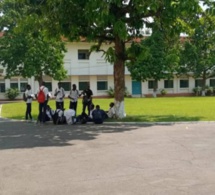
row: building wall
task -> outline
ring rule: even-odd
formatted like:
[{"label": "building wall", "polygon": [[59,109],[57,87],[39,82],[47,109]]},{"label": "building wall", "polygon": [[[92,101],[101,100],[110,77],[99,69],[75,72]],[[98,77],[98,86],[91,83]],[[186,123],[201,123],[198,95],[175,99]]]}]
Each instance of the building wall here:
[{"label": "building wall", "polygon": [[[66,43],[67,51],[64,58],[64,62],[65,68],[68,72],[68,77],[61,82],[66,82],[71,84],[76,84],[79,90],[79,82],[89,82],[92,90],[95,96],[103,96],[107,95],[106,90],[97,90],[97,82],[107,82],[107,90],[110,87],[114,88],[113,69],[113,65],[105,61],[104,57],[102,52],[95,52],[91,53],[89,59],[78,59],[78,50],[89,50],[91,46],[91,43],[82,42],[78,42],[74,43]],[[166,89],[168,94],[187,94],[192,93],[192,91],[195,86],[195,80],[191,77],[183,77],[179,78],[175,76],[174,79],[174,87]],[[36,93],[39,87],[38,82],[34,80],[34,77],[26,79],[20,77],[16,77],[9,79],[4,79],[4,71],[0,76],[0,86],[3,82],[5,85],[5,89],[9,88],[17,83],[19,89],[23,92],[23,83],[30,84],[32,87],[32,92]],[[132,79],[129,72],[126,67],[125,72],[125,85],[128,91],[132,94]],[[138,96],[145,96],[153,93],[153,89],[148,89],[148,81],[141,83],[141,90],[139,90],[143,93]],[[49,85],[52,89],[51,91],[52,95],[57,85],[58,81],[54,80],[50,77],[44,75],[44,79]],[[180,88],[180,79],[189,79],[189,87],[184,88]],[[165,88],[163,79],[158,82],[158,91]],[[0,92],[0,99],[5,99],[4,93]],[[107,49],[108,46],[105,46],[101,49]],[[207,85],[210,85],[209,80],[207,80]],[[20,94],[19,98],[22,98],[22,94]],[[66,91],[67,95],[70,91]]]}]

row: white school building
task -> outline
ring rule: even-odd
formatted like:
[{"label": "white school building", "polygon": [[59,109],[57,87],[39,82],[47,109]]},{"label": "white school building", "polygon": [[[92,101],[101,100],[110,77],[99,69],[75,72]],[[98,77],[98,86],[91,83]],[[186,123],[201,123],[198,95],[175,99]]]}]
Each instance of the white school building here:
[{"label": "white school building", "polygon": [[[102,52],[97,53],[93,52],[89,57],[88,52],[92,44],[85,42],[73,42],[66,44],[67,52],[64,58],[64,66],[68,73],[68,77],[62,81],[61,81],[66,92],[68,94],[71,88],[72,84],[76,84],[79,91],[81,91],[86,87],[86,83],[90,83],[90,88],[92,89],[94,96],[107,96],[107,91],[110,87],[114,88],[113,69],[113,65],[105,61],[104,57]],[[165,89],[168,95],[173,95],[177,96],[184,95],[189,95],[193,93],[193,88],[197,86],[201,86],[201,79],[194,79],[194,78],[185,76],[180,78],[175,76],[173,80],[160,80],[158,83],[158,90]],[[8,88],[18,88],[22,92],[24,92],[26,84],[30,84],[32,87],[32,92],[35,93],[39,87],[37,81],[35,81],[34,77],[26,79],[19,77],[14,77],[10,79],[4,79],[5,71],[1,66],[0,68],[0,99],[5,99],[5,90]],[[142,97],[152,95],[153,91],[153,80],[142,82],[132,80],[129,72],[126,67],[125,72],[125,85],[132,97]],[[48,76],[44,76],[44,80],[49,90],[52,94],[57,86],[58,81],[54,80]],[[207,79],[207,86],[215,86],[215,78]],[[18,98],[22,98],[22,94],[20,93]]]}]

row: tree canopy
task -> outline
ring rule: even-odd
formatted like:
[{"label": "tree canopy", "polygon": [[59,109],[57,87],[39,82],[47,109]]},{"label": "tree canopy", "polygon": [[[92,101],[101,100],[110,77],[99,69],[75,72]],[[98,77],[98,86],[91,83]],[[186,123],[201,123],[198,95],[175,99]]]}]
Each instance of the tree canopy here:
[{"label": "tree canopy", "polygon": [[179,71],[179,73],[184,74],[188,74],[194,77],[195,78],[201,78],[203,81],[203,86],[201,87],[205,88],[206,83],[206,79],[210,78],[215,76],[215,21],[215,16],[212,16],[205,12],[203,12],[199,17],[197,21],[198,24],[189,37],[182,48],[181,57],[181,65]]},{"label": "tree canopy", "polygon": [[37,10],[30,4],[26,4],[18,3],[18,1],[12,0],[5,0],[0,3],[0,10],[3,15],[0,18],[0,28],[2,32],[3,30],[3,35],[0,39],[0,61],[3,66],[6,67],[6,77],[21,76],[27,78],[34,76],[37,81],[42,82],[42,75],[48,75],[52,77],[57,80],[60,80],[66,77],[66,72],[63,65],[63,54],[66,50],[62,41],[53,37],[48,37],[37,14],[28,14],[33,10]]},{"label": "tree canopy", "polygon": [[178,36],[171,38],[166,35],[162,30],[158,29],[153,31],[151,36],[144,39],[139,43],[133,43],[129,51],[132,58],[127,64],[129,70],[133,79],[139,81],[145,81],[150,79],[154,80],[154,92],[156,97],[157,85],[157,81],[164,79],[171,79],[173,76],[175,71],[178,66],[180,60],[179,57],[179,38]]},{"label": "tree canopy", "polygon": [[164,0],[158,1],[150,0],[146,1],[138,0],[72,0],[49,0],[43,1],[41,0],[39,5],[47,22],[47,26],[52,34],[57,32],[71,40],[79,40],[80,37],[84,37],[89,41],[95,41],[98,43],[93,47],[93,50],[99,51],[102,44],[111,43],[108,49],[104,52],[107,60],[114,64],[114,79],[115,99],[115,103],[117,110],[117,114],[121,119],[124,115],[124,91],[125,83],[124,79],[125,63],[129,58],[126,49],[126,43],[131,42],[137,37],[141,37],[141,29],[145,26],[152,28],[155,17],[163,21],[164,28],[173,34],[177,32],[178,33],[187,25],[186,21],[188,17],[190,18],[189,22],[192,20],[198,11],[199,7],[198,1],[194,0],[185,0],[181,1],[175,0]]}]

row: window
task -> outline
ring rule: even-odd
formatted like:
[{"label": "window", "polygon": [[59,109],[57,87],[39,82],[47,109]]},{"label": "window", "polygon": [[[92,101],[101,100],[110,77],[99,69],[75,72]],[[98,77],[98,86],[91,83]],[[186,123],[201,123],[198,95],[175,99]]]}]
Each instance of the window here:
[{"label": "window", "polygon": [[210,79],[210,87],[215,87],[215,79]]},{"label": "window", "polygon": [[188,88],[189,86],[189,81],[186,79],[182,80],[184,79],[180,80],[180,88]]},{"label": "window", "polygon": [[10,83],[10,88],[16,89],[14,88],[19,89],[18,84],[19,83]]},{"label": "window", "polygon": [[107,90],[108,88],[108,82],[106,81],[97,81],[97,90]]},{"label": "window", "polygon": [[164,80],[164,88],[173,88],[173,80]]},{"label": "window", "polygon": [[106,75],[101,75],[97,76],[97,90],[99,90],[103,91],[108,89],[108,80],[107,82],[108,79]]},{"label": "window", "polygon": [[195,87],[202,87],[203,85],[203,80],[201,79],[196,79],[195,82]]},{"label": "window", "polygon": [[0,92],[3,93],[5,92],[5,83],[0,83]]},{"label": "window", "polygon": [[61,86],[63,87],[65,91],[70,91],[71,89],[71,82],[61,82]]},{"label": "window", "polygon": [[89,58],[89,50],[78,50],[78,59],[81,60],[88,60]]},{"label": "window", "polygon": [[149,80],[148,83],[148,89],[154,89],[154,81],[153,80]]},{"label": "window", "polygon": [[86,89],[86,88],[89,84],[89,82],[87,81],[82,81],[80,82],[79,83],[79,90],[82,91]]},{"label": "window", "polygon": [[[49,92],[52,91],[52,83],[50,82],[45,82],[45,86],[48,88]],[[64,89],[65,89],[65,88],[64,87]]]},{"label": "window", "polygon": [[20,90],[21,92],[25,92],[26,87],[28,83],[24,82],[20,83]]}]

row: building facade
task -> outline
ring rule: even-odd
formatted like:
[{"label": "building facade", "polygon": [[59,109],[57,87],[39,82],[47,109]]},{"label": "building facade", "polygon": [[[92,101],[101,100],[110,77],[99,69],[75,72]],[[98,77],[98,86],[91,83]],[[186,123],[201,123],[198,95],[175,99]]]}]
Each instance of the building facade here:
[{"label": "building facade", "polygon": [[[79,91],[85,89],[87,83],[90,83],[90,86],[95,96],[107,96],[107,91],[110,87],[114,89],[113,69],[113,65],[105,61],[104,57],[102,52],[93,52],[89,55],[89,50],[92,44],[85,42],[75,42],[66,44],[67,52],[64,58],[64,65],[66,70],[68,74],[67,78],[61,81],[66,92],[68,94],[71,88],[72,84],[76,84]],[[161,89],[165,89],[169,95],[189,95],[193,93],[193,88],[201,85],[201,79],[195,79],[191,77],[186,76],[180,77],[175,76],[172,80],[160,80],[158,83],[158,94]],[[18,88],[20,92],[24,92],[26,84],[30,84],[32,87],[32,92],[35,93],[38,89],[39,85],[37,81],[35,81],[34,77],[26,79],[19,77],[14,77],[10,79],[4,79],[5,72],[3,68],[0,68],[0,99],[5,99],[5,90],[8,88]],[[149,80],[145,82],[133,81],[127,68],[125,70],[125,86],[129,92],[133,97],[139,97],[150,96],[153,92],[153,80]],[[57,86],[58,81],[55,80],[48,76],[44,76],[44,80],[49,90],[52,94]],[[207,79],[207,86],[215,86],[215,78]],[[22,97],[21,93],[18,98]],[[106,49],[104,45],[104,49]]]}]

